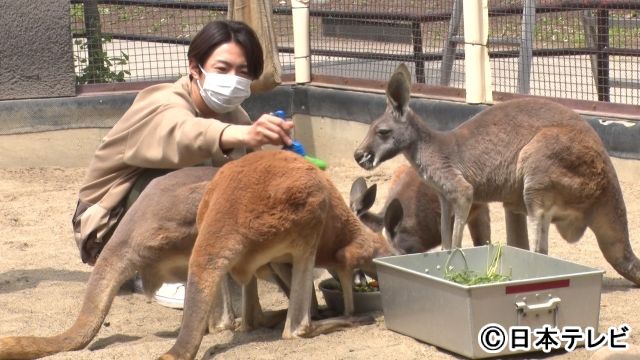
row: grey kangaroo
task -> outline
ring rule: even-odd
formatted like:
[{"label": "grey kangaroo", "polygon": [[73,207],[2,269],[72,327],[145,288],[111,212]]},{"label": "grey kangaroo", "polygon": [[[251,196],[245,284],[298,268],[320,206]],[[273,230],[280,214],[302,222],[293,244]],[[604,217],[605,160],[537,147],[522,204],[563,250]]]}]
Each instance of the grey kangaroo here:
[{"label": "grey kangaroo", "polygon": [[[441,210],[437,193],[423,180],[411,166],[402,164],[395,169],[389,186],[387,199],[380,213],[369,212],[375,201],[377,190],[377,184],[367,186],[366,180],[360,176],[353,182],[350,194],[350,205],[352,209],[364,223],[375,231],[386,230],[389,238],[398,250],[406,254],[425,252],[441,244],[440,221]],[[487,204],[475,203],[471,207],[467,225],[474,245],[478,246],[490,243],[490,216]]]},{"label": "grey kangaroo", "polygon": [[[640,285],[640,263],[630,247],[626,210],[617,177],[610,159],[598,135],[580,115],[568,108],[547,100],[531,98],[514,100],[501,103],[484,110],[453,130],[444,132],[434,130],[409,107],[411,79],[408,68],[402,63],[392,75],[387,85],[386,92],[388,105],[383,115],[372,123],[365,138],[354,154],[355,159],[364,169],[371,169],[401,153],[405,156],[424,180],[436,189],[441,201],[441,227],[443,248],[460,247],[464,228],[472,203],[502,202],[506,210],[507,240],[508,244],[528,249],[529,238],[535,240],[535,251],[546,254],[548,250],[548,230],[551,223],[555,224],[561,236],[570,243],[579,240],[588,226],[594,232],[603,255],[616,271],[636,285]],[[450,225],[451,218],[450,214],[454,215],[453,232]]]},{"label": "grey kangaroo", "polygon": [[[165,282],[187,281],[188,261],[197,236],[196,217],[198,206],[207,185],[217,170],[207,166],[181,169],[154,179],[126,213],[95,265],[88,282],[84,300],[79,316],[71,328],[59,335],[50,337],[12,337],[0,338],[0,359],[32,359],[64,351],[78,350],[85,347],[97,334],[121,285],[137,271],[141,275],[146,293],[149,297]],[[254,278],[248,285],[243,287],[242,312],[242,321],[237,325],[226,278],[222,281],[219,296],[209,318],[209,331],[236,328],[239,324],[241,331],[261,326],[273,326],[283,319],[284,313],[262,313],[257,295],[257,283]],[[287,273],[287,265],[270,264],[269,268],[262,268],[260,272],[265,279],[275,274],[274,279],[286,293],[292,276]]]}]

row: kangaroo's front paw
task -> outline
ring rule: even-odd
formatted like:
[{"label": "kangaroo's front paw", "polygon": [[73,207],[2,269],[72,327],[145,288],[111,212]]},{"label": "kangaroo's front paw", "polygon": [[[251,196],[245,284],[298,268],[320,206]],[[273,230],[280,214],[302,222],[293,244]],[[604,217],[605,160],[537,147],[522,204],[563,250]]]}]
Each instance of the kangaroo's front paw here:
[{"label": "kangaroo's front paw", "polygon": [[259,320],[258,323],[260,327],[273,328],[286,321],[287,309],[281,310],[264,312],[262,316]]},{"label": "kangaroo's front paw", "polygon": [[191,354],[187,351],[178,350],[173,348],[166,353],[159,357],[158,360],[193,360],[195,357],[195,353]]},{"label": "kangaroo's front paw", "polygon": [[172,355],[167,353],[159,357],[158,360],[177,360],[177,358],[176,357]]},{"label": "kangaroo's front paw", "polygon": [[227,321],[215,323],[209,323],[208,328],[208,332],[209,334],[213,334],[221,332],[228,330],[233,331],[237,329],[238,325],[237,319],[232,321]]},{"label": "kangaroo's front paw", "polygon": [[376,321],[374,317],[370,315],[363,315],[361,316],[349,316],[348,319],[353,325],[353,326],[366,325],[370,325],[376,323]]},{"label": "kangaroo's front paw", "polygon": [[289,329],[288,332],[286,328],[283,332],[282,338],[286,340],[295,339],[307,338],[315,336],[314,333],[314,329],[310,324],[305,326],[300,326],[294,329]]}]

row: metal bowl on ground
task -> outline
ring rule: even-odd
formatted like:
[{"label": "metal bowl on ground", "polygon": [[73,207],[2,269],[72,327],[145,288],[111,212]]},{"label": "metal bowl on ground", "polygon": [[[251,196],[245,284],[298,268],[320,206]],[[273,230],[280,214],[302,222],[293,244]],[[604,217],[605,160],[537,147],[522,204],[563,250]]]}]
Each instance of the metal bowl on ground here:
[{"label": "metal bowl on ground", "polygon": [[[328,308],[338,314],[342,314],[344,311],[343,294],[339,282],[332,278],[328,278],[319,282],[319,288],[323,295]],[[354,290],[354,312],[357,314],[372,312],[382,310],[382,304],[379,290],[365,292]]]}]

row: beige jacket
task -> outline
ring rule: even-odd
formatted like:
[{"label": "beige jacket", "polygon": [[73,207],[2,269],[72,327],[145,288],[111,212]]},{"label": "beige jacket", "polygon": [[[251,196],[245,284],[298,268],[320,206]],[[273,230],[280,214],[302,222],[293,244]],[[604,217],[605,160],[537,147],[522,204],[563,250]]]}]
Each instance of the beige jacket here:
[{"label": "beige jacket", "polygon": [[[202,118],[191,98],[191,83],[187,75],[173,84],[163,84],[152,86],[140,92],[129,109],[102,140],[89,166],[86,176],[79,192],[79,202],[73,219],[75,239],[82,252],[88,237],[93,241],[101,243],[103,237],[115,224],[122,212],[121,204],[139,175],[144,168],[174,169],[196,165],[211,159],[213,166],[220,166],[229,160],[245,153],[245,149],[235,149],[230,156],[223,154],[219,142],[222,130],[230,124],[251,124],[248,115],[243,109],[239,108],[216,119]],[[84,253],[82,261],[86,261]]]}]

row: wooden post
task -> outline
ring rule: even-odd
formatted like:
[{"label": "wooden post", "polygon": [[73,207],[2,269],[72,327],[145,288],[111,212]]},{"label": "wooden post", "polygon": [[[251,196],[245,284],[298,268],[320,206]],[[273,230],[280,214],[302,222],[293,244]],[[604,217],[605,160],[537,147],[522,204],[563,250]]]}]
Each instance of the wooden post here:
[{"label": "wooden post", "polygon": [[466,0],[464,6],[464,28],[465,50],[465,77],[466,101],[473,104],[482,103],[492,103],[492,97],[491,75],[487,43],[488,39],[488,0]]}]

